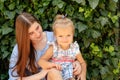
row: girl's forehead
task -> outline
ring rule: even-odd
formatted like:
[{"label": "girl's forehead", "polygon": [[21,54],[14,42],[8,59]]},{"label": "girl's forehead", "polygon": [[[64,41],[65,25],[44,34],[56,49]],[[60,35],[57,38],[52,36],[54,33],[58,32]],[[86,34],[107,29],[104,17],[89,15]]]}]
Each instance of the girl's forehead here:
[{"label": "girl's forehead", "polygon": [[68,28],[66,29],[71,28],[74,27],[70,24],[58,24],[54,27],[57,28],[61,28],[65,29]]},{"label": "girl's forehead", "polygon": [[36,28],[36,27],[40,26],[38,27],[41,27],[39,23],[35,22],[29,27],[28,32],[31,31],[35,30]]},{"label": "girl's forehead", "polygon": [[66,27],[62,26],[64,27],[58,27],[55,29],[55,33],[62,34],[69,34],[73,33],[73,31],[72,27]]}]

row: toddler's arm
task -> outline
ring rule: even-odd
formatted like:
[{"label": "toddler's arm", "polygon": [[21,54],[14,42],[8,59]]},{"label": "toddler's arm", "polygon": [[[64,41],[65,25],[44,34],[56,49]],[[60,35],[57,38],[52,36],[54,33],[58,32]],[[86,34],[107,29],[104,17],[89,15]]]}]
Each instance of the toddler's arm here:
[{"label": "toddler's arm", "polygon": [[43,69],[47,69],[56,68],[59,70],[61,70],[61,66],[60,65],[47,61],[52,57],[53,53],[53,46],[50,46],[49,48],[43,56],[39,59],[38,63]]}]

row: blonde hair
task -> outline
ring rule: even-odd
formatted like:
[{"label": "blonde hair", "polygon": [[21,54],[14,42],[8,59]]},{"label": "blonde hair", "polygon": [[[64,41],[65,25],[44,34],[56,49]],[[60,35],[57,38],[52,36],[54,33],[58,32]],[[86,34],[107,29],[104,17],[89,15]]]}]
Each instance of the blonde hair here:
[{"label": "blonde hair", "polygon": [[[69,27],[72,27],[73,31],[73,35],[75,30],[73,22],[71,21],[72,20],[63,15],[58,15],[60,14],[56,15],[56,16],[53,23],[52,27],[54,34],[55,32],[55,27],[56,29],[58,24],[59,26],[60,24],[64,25],[68,25],[69,23]],[[62,27],[63,26],[61,26],[61,27]]]}]

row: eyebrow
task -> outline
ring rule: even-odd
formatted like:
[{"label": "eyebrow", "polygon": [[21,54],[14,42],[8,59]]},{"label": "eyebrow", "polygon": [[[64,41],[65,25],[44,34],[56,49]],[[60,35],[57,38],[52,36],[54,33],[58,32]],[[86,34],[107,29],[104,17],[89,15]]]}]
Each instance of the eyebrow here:
[{"label": "eyebrow", "polygon": [[37,25],[36,29],[40,27],[41,26]]}]

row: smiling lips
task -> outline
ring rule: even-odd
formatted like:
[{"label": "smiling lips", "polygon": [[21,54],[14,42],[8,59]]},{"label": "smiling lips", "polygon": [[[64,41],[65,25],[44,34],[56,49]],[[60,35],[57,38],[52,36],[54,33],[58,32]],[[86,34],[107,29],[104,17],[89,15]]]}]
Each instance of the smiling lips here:
[{"label": "smiling lips", "polygon": [[42,34],[38,34],[40,35],[36,38],[42,40]]}]

